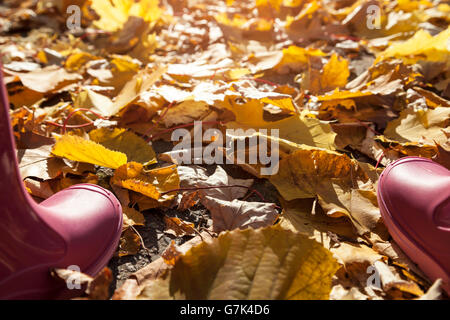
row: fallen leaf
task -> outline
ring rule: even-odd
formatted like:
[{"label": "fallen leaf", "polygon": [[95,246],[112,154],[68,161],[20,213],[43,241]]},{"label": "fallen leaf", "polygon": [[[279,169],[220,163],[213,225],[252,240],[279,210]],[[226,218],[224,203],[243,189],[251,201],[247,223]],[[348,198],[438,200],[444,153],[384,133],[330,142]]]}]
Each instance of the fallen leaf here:
[{"label": "fallen leaf", "polygon": [[391,139],[401,142],[413,142],[418,141],[427,142],[433,145],[433,141],[439,143],[445,143],[448,139],[444,131],[448,125],[448,120],[450,117],[450,108],[442,107],[428,110],[417,110],[407,109],[402,111],[399,118],[394,120],[389,123],[384,133],[385,136]]},{"label": "fallen leaf", "polygon": [[[225,233],[208,243],[204,243],[192,248],[178,259],[173,268],[165,278],[161,277],[148,283],[137,299],[280,299],[327,299],[331,288],[331,278],[337,269],[336,263],[329,252],[316,242],[301,235],[275,227],[255,230],[251,229],[234,231]],[[187,278],[184,274],[191,274]]]},{"label": "fallen leaf", "polygon": [[127,161],[142,163],[144,166],[153,164],[157,162],[155,153],[149,144],[132,132],[125,129],[116,128],[112,129],[106,128],[100,128],[90,131],[89,134],[90,140],[102,145],[108,149],[124,153],[127,157]]},{"label": "fallen leaf", "polygon": [[87,298],[79,298],[77,299],[100,300],[108,300],[110,296],[109,292],[109,288],[112,281],[112,271],[106,267],[98,273],[94,278],[81,272],[76,271],[69,269],[65,269],[57,268],[52,270],[53,275],[65,281],[73,281],[75,278],[80,286],[84,286],[86,295],[87,293]]},{"label": "fallen leaf", "polygon": [[107,31],[115,31],[123,27],[124,24],[130,16],[142,17],[145,21],[152,22],[158,20],[162,13],[158,5],[160,3],[155,0],[145,0],[138,3],[131,0],[115,1],[111,2],[104,0],[93,0],[91,6],[92,9],[96,11],[96,13],[100,15],[100,20],[95,21],[94,23],[97,27]]},{"label": "fallen leaf", "polygon": [[127,163],[127,156],[123,153],[110,150],[101,145],[89,140],[86,140],[78,136],[66,134],[58,139],[52,150],[52,154],[56,156],[65,158],[76,161],[85,162],[97,165],[115,169]]},{"label": "fallen leaf", "polygon": [[196,233],[195,228],[193,223],[188,223],[178,218],[174,217],[169,217],[165,216],[164,219],[166,226],[166,230],[163,232],[171,234],[177,237],[181,237],[187,235],[192,235]]},{"label": "fallen leaf", "polygon": [[324,66],[320,65],[318,70],[314,68],[310,60],[308,72],[302,82],[302,89],[307,89],[313,94],[325,93],[336,89],[346,87],[348,77],[350,76],[349,65],[348,61],[341,57],[335,54],[333,54],[328,62]]},{"label": "fallen leaf", "polygon": [[56,89],[60,88],[69,83],[82,79],[81,75],[74,73],[68,73],[65,69],[54,66],[50,66],[42,69],[33,71],[26,73],[21,73],[5,70],[6,72],[19,78],[23,85],[28,88],[36,92],[42,93],[46,93]]},{"label": "fallen leaf", "polygon": [[134,255],[138,253],[141,247],[141,242],[140,238],[132,228],[127,228],[123,233],[120,239],[118,256],[121,257],[129,255]]},{"label": "fallen leaf", "polygon": [[123,229],[125,229],[131,226],[135,226],[136,225],[141,226],[145,225],[145,219],[142,213],[132,208],[128,207],[123,207]]},{"label": "fallen leaf", "polygon": [[[292,231],[301,233],[309,237],[314,239],[328,249],[335,245],[336,240],[343,239],[357,239],[357,235],[351,221],[346,217],[333,218],[329,216],[327,216],[319,206],[314,207],[315,199],[299,199],[288,202],[284,200],[282,203],[283,211],[281,215],[281,219],[280,224],[282,227]],[[330,235],[332,233],[338,237],[333,240]]]},{"label": "fallen leaf", "polygon": [[209,195],[201,199],[201,203],[211,212],[213,227],[213,232],[220,232],[228,230],[252,228],[259,228],[273,225],[278,216],[275,204],[271,203],[251,202],[243,201],[235,199],[230,201],[222,200]]},{"label": "fallen leaf", "polygon": [[147,171],[144,169],[143,165],[135,162],[130,162],[118,168],[115,172],[111,180],[112,183],[116,185],[142,194],[159,202],[169,201],[174,198],[174,194],[164,194],[164,192],[170,191],[179,188],[179,178],[175,165],[167,167],[159,168]]},{"label": "fallen leaf", "polygon": [[181,253],[177,248],[174,241],[172,239],[171,243],[161,255],[161,257],[167,265],[173,266],[178,260],[181,254]]},{"label": "fallen leaf", "polygon": [[330,187],[333,182],[343,184],[351,188],[354,184],[356,187],[359,179],[365,183],[369,179],[366,173],[359,167],[357,162],[342,154],[328,150],[313,148],[306,146],[301,146],[286,157],[280,160],[280,169],[278,173],[268,178],[277,188],[283,198],[289,201],[294,199],[303,198],[311,198]]},{"label": "fallen leaf", "polygon": [[437,155],[433,157],[433,160],[440,164],[444,166],[448,169],[450,170],[450,144],[448,141],[443,145],[441,145],[437,144],[438,151]]},{"label": "fallen leaf", "polygon": [[378,59],[384,59],[390,57],[397,57],[409,62],[415,62],[420,59],[430,61],[435,61],[446,62],[449,68],[449,60],[448,39],[450,36],[450,26],[448,28],[435,36],[431,36],[426,30],[418,30],[413,37],[407,41],[395,44],[392,45],[378,56]]}]

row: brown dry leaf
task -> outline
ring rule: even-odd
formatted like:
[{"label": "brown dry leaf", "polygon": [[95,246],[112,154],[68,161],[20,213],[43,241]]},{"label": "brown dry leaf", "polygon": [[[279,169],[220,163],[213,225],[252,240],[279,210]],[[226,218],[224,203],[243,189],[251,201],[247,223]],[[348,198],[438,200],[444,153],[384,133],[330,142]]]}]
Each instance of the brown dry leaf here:
[{"label": "brown dry leaf", "polygon": [[111,183],[142,194],[161,203],[173,199],[175,195],[172,193],[163,193],[179,188],[179,179],[176,167],[175,165],[146,171],[141,163],[134,162],[130,162],[118,168],[115,172],[111,180]]},{"label": "brown dry leaf", "polygon": [[273,225],[278,216],[275,204],[271,203],[251,202],[243,201],[235,199],[231,201],[224,200],[210,196],[206,196],[201,199],[201,203],[210,211],[213,223],[213,231],[217,233],[228,230],[252,228],[259,228]]},{"label": "brown dry leaf", "polygon": [[360,150],[363,142],[366,137],[368,128],[371,127],[369,123],[335,123],[331,124],[333,131],[337,134],[335,141],[336,146],[339,150],[343,150],[345,147],[349,146],[355,149]]},{"label": "brown dry leaf", "polygon": [[260,101],[254,100],[242,105],[229,101],[233,107],[232,111],[236,114],[236,122],[227,122],[226,127],[230,129],[240,129],[245,130],[240,136],[251,135],[245,132],[249,129],[259,130],[257,129],[267,129],[266,135],[271,135],[273,129],[279,130],[279,138],[298,144],[305,144],[311,146],[333,150],[335,149],[334,141],[336,135],[331,128],[330,124],[323,122],[316,118],[309,116],[308,112],[304,112],[300,115],[296,115],[277,121],[269,122],[264,120],[264,111]]},{"label": "brown dry leaf", "polygon": [[[164,260],[164,259],[160,257],[145,267],[139,270],[126,280],[122,286],[116,290],[112,298],[114,300],[128,300],[135,299],[146,286],[148,282],[151,282],[161,275],[165,274],[170,267]],[[191,239],[178,247],[176,248],[182,254],[186,253],[191,248],[203,242],[210,242],[212,238],[211,234],[207,232],[202,232],[201,234]]]},{"label": "brown dry leaf", "polygon": [[450,144],[448,140],[444,145],[441,145],[437,144],[437,148],[438,150],[437,155],[433,157],[433,160],[449,169],[450,171]]},{"label": "brown dry leaf", "polygon": [[[217,166],[215,171],[213,175],[209,176],[206,181],[202,180],[201,177],[198,179],[194,186],[203,187],[213,187],[209,189],[199,190],[200,195],[203,197],[209,196],[207,197],[230,201],[243,197],[247,192],[250,187],[253,183],[253,179],[236,179],[229,176],[226,172],[221,166]],[[221,186],[235,186],[237,187],[214,188],[215,187],[219,187]]]},{"label": "brown dry leaf", "polygon": [[437,107],[450,107],[450,101],[447,100],[443,98],[431,91],[418,87],[414,87],[410,90],[417,92],[420,96],[424,98],[426,103],[426,106],[433,109]]},{"label": "brown dry leaf", "polygon": [[197,191],[193,191],[195,192],[187,192],[183,194],[177,208],[180,211],[184,211],[192,207],[198,203],[199,199],[199,192]]},{"label": "brown dry leaf", "polygon": [[55,158],[51,156],[51,145],[45,145],[38,148],[30,149],[19,149],[18,151],[19,167],[22,178],[31,177],[35,177],[46,180],[54,178],[59,175],[62,166],[64,166],[64,162],[59,159]]},{"label": "brown dry leaf", "polygon": [[384,239],[387,235],[386,229],[381,226],[381,217],[378,207],[374,184],[377,179],[377,174],[373,167],[359,162],[339,153],[327,150],[316,149],[305,146],[298,146],[292,153],[281,159],[279,172],[268,179],[273,183],[285,200],[290,201],[296,199],[317,197],[319,203],[328,215],[332,217],[347,216],[352,222],[360,235],[370,232],[374,232]]},{"label": "brown dry leaf", "polygon": [[[373,146],[374,150],[383,150],[387,158],[391,160],[395,159],[395,160],[403,156],[419,156],[429,158],[431,158],[437,154],[438,150],[435,144],[430,144],[426,142],[407,142],[401,143],[397,141],[389,139],[383,136],[377,136],[373,138],[374,145]],[[394,154],[395,153],[399,154],[396,158]],[[374,159],[378,159],[378,157],[374,157]]]},{"label": "brown dry leaf", "polygon": [[113,107],[113,103],[110,98],[89,89],[85,89],[78,94],[75,99],[74,103],[74,107],[77,109],[83,108],[90,109],[103,115],[106,116],[109,114],[109,110]]},{"label": "brown dry leaf", "polygon": [[109,300],[110,296],[109,289],[111,283],[113,279],[113,275],[111,270],[106,267],[101,271],[100,271],[89,285],[86,292],[90,300]]},{"label": "brown dry leaf", "polygon": [[411,294],[412,295],[418,297],[422,296],[424,293],[416,283],[409,281],[404,280],[400,278],[398,274],[394,273],[388,265],[381,261],[376,261],[373,265],[376,270],[380,276],[383,290],[389,294],[396,298],[403,293]]},{"label": "brown dry leaf", "polygon": [[161,257],[167,265],[173,266],[178,260],[181,254],[182,253],[178,250],[176,244],[175,246],[175,241],[172,240],[171,243],[161,255]]},{"label": "brown dry leaf", "polygon": [[423,77],[414,66],[405,64],[398,60],[392,59],[388,59],[376,63],[352,81],[347,84],[346,89],[353,91],[369,92],[373,94],[384,95],[398,94],[407,91],[404,89],[420,83]]},{"label": "brown dry leaf", "polygon": [[133,226],[137,225],[141,226],[145,225],[145,219],[142,213],[138,211],[135,209],[128,207],[123,207],[123,229],[125,229],[131,226]]},{"label": "brown dry leaf", "polygon": [[170,127],[174,125],[181,124],[190,123],[196,120],[198,120],[209,111],[209,107],[207,103],[200,101],[188,100],[183,101],[183,102],[172,107],[168,110],[162,121],[166,127]]},{"label": "brown dry leaf", "polygon": [[[253,179],[235,179],[228,175],[221,166],[217,166],[214,174],[206,178],[205,172],[195,167],[179,167],[180,178],[184,186],[189,187],[199,187],[200,189],[196,191],[202,204],[211,212],[213,223],[213,232],[219,232],[239,228],[244,229],[249,227],[256,228],[268,226],[272,225],[276,221],[278,214],[275,204],[271,203],[250,202],[237,200],[247,194],[249,187],[253,184]],[[187,202],[186,197],[191,197],[193,193],[189,193],[183,196],[181,202]]]},{"label": "brown dry leaf", "polygon": [[196,232],[194,224],[186,222],[178,218],[174,217],[170,217],[164,216],[164,220],[166,225],[165,233],[171,234],[177,237],[182,237],[186,235],[194,235]]},{"label": "brown dry leaf", "polygon": [[[343,188],[334,183],[331,189],[323,192],[318,195],[319,203],[329,216],[336,216],[338,217],[344,215],[349,217],[355,226],[359,234],[363,234],[369,232],[381,227],[381,217],[377,201],[376,193],[374,190],[352,189]],[[378,230],[385,239],[388,236],[385,227],[380,230]]]},{"label": "brown dry leaf", "polygon": [[119,245],[119,251],[118,253],[119,257],[130,255],[134,255],[138,253],[141,247],[141,242],[140,238],[132,228],[127,228],[122,234]]},{"label": "brown dry leaf", "polygon": [[44,94],[27,88],[20,85],[13,84],[10,88],[9,92],[10,96],[9,95],[9,100],[15,107],[19,107],[26,106],[30,107],[43,101],[44,97]]},{"label": "brown dry leaf", "polygon": [[100,300],[107,300],[110,298],[109,289],[113,276],[111,270],[106,267],[98,273],[94,278],[81,272],[76,271],[69,269],[63,269],[57,268],[52,270],[52,275],[72,284],[78,284],[83,287],[87,297],[77,298],[75,299]]},{"label": "brown dry leaf", "polygon": [[[56,269],[52,270],[52,275],[61,279],[67,282],[67,281],[76,280],[78,284],[83,285],[90,283],[93,279],[92,277],[83,273],[73,270],[69,269],[55,268]],[[76,276],[76,278],[73,277]]]},{"label": "brown dry leaf", "polygon": [[204,242],[190,250],[179,258],[167,276],[149,282],[137,299],[282,299],[328,299],[331,286],[331,279],[337,268],[336,263],[329,252],[316,242],[305,237],[277,227],[270,227],[256,230],[251,229],[234,231],[225,233],[208,243]]},{"label": "brown dry leaf", "polygon": [[39,181],[31,179],[27,179],[24,181],[24,185],[28,193],[33,196],[36,201],[39,202],[42,200],[46,199],[53,195],[56,192],[52,189],[52,185],[50,180],[44,181]]}]

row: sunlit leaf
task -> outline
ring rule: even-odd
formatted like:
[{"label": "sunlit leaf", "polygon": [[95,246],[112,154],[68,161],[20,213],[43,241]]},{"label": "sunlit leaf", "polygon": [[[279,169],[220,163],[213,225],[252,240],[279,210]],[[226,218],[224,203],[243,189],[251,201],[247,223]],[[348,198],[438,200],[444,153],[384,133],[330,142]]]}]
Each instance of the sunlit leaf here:
[{"label": "sunlit leaf", "polygon": [[291,299],[327,299],[331,288],[331,278],[337,269],[337,265],[331,254],[318,243],[303,236],[277,227],[270,228],[239,230],[225,233],[210,242],[204,242],[180,256],[173,268],[165,279],[161,278],[147,284],[138,299]]},{"label": "sunlit leaf", "polygon": [[97,165],[115,169],[127,163],[127,156],[123,153],[110,150],[101,145],[89,140],[86,140],[78,136],[67,134],[58,139],[52,150],[53,155],[76,161],[85,162]]}]

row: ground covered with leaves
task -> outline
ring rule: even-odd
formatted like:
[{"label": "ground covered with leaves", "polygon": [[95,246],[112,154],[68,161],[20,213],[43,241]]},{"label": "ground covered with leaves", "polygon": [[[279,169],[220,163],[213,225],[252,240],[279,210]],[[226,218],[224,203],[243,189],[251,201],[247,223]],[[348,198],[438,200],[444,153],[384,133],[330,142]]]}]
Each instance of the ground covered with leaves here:
[{"label": "ground covered with leaves", "polygon": [[[408,154],[431,158],[449,168],[450,106],[450,7],[447,1],[305,0],[165,0],[74,0],[54,1],[39,0],[5,1],[0,5],[0,52],[11,105],[11,116],[21,172],[28,191],[38,202],[76,183],[94,183],[113,191],[123,206],[124,229],[116,255],[97,278],[83,277],[89,285],[85,297],[95,299],[434,299],[439,296],[439,283],[433,285],[415,264],[408,259],[391,238],[381,218],[377,202],[376,188],[379,175],[387,164]],[[269,142],[269,153],[279,152],[279,169],[274,175],[262,174],[265,164],[236,163],[236,152],[219,153],[213,164],[194,158],[216,140],[220,133],[232,142],[263,138]],[[170,140],[173,131],[182,128],[195,135],[193,121],[202,121],[203,131],[213,128],[218,133],[187,149],[186,157],[195,164],[181,163],[172,150],[176,144]],[[71,5],[79,6],[81,26],[68,29],[68,21],[77,21],[66,9]],[[257,129],[238,135],[227,135],[226,129]],[[247,159],[254,152],[247,143]],[[61,278],[68,273],[58,270]]]}]

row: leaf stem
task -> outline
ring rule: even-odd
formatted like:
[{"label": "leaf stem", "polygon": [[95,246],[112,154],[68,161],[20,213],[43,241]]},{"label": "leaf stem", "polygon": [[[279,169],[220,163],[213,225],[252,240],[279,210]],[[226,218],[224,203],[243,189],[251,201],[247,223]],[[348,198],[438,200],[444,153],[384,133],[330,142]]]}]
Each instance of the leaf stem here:
[{"label": "leaf stem", "polygon": [[[165,109],[164,111],[159,118],[159,122],[163,120],[169,110],[176,102],[177,101],[172,101]],[[147,136],[153,131],[156,126],[155,122],[144,134],[144,136]],[[150,140],[146,141],[149,142]],[[150,137],[152,136],[151,134]]]},{"label": "leaf stem", "polygon": [[[104,120],[108,120],[109,118],[110,117],[105,117],[98,113],[89,109],[85,108],[78,108],[71,112],[65,119],[63,123],[62,129],[62,133],[64,134],[66,133],[67,123],[70,118],[76,113],[82,111],[89,112],[93,114],[97,117]],[[76,128],[92,125],[94,122],[91,121],[90,123],[74,126],[72,126],[72,128]]]}]

